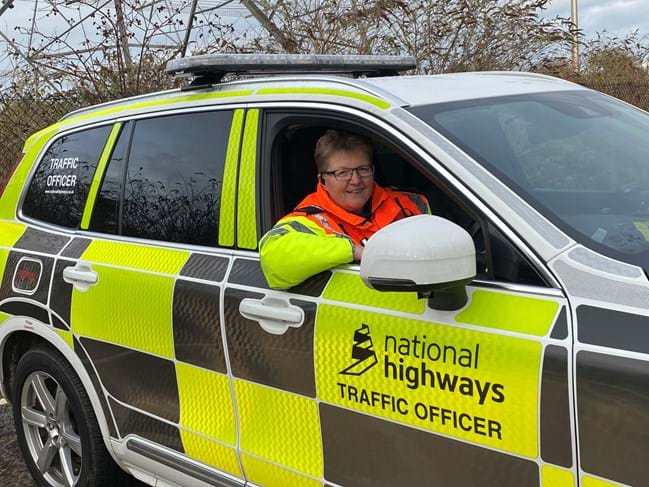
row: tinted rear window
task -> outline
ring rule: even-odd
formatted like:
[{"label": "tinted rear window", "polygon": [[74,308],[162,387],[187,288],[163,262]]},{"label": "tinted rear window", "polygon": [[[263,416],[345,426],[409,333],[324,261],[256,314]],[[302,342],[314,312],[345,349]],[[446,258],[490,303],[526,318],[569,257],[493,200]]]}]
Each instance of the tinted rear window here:
[{"label": "tinted rear window", "polygon": [[223,173],[232,114],[231,110],[183,114],[136,121],[125,180],[121,233],[128,236],[172,242],[212,246],[217,245],[218,233],[218,216]]},{"label": "tinted rear window", "polygon": [[29,217],[64,227],[75,228],[79,226],[92,180],[111,127],[107,125],[66,135],[55,141],[46,152],[38,167],[29,187],[23,207],[23,214]]}]

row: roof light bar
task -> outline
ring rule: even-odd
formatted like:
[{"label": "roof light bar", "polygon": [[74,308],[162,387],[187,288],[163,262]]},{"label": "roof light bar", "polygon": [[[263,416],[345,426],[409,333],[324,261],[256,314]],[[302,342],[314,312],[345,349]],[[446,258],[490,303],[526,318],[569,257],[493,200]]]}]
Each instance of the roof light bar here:
[{"label": "roof light bar", "polygon": [[356,75],[377,76],[393,75],[416,67],[415,57],[407,56],[369,55],[316,55],[276,54],[209,54],[176,59],[168,61],[166,68],[166,73],[177,76],[207,77],[211,82],[217,82],[228,73],[245,74],[283,74],[306,73],[344,73]]}]

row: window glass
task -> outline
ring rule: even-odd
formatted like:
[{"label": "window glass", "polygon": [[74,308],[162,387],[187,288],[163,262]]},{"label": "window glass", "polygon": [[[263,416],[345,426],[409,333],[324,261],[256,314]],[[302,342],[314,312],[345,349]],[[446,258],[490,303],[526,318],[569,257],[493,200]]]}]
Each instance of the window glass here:
[{"label": "window glass", "polygon": [[415,156],[404,153],[397,144],[378,134],[364,132],[362,127],[343,125],[338,121],[332,123],[318,117],[309,120],[305,115],[301,117],[284,115],[286,122],[277,114],[273,114],[274,118],[269,117],[267,126],[275,129],[277,135],[271,142],[273,149],[267,152],[273,166],[269,185],[280,190],[267,191],[270,201],[265,207],[275,211],[268,220],[267,229],[285,214],[290,212],[305,196],[317,188],[317,174],[313,153],[318,140],[330,127],[360,134],[371,140],[373,147],[373,161],[375,168],[375,181],[382,186],[420,194],[427,198],[432,214],[453,222],[465,229],[471,236],[475,246],[477,279],[533,285],[544,287],[548,285],[530,263],[499,230],[486,221],[485,217],[460,194],[448,187],[437,174],[433,174],[428,163],[416,160]]},{"label": "window glass", "polygon": [[136,121],[129,159],[124,192],[124,204],[122,212],[122,234],[134,237],[192,244],[215,246],[218,238],[218,215],[223,173],[232,111],[191,113]]},{"label": "window glass", "polygon": [[613,258],[649,268],[649,166],[647,159],[649,148],[649,115],[614,99],[589,90],[529,94],[415,107],[410,110],[481,163],[560,228],[579,242]]},{"label": "window glass", "polygon": [[130,125],[122,126],[120,134],[112,153],[111,158],[106,169],[102,183],[96,199],[90,226],[90,231],[119,234],[118,219],[119,205],[125,160],[128,148],[128,143],[131,131]]},{"label": "window glass", "polygon": [[30,184],[23,207],[23,212],[26,216],[64,227],[75,228],[79,226],[92,180],[111,127],[109,125],[66,135],[55,141],[46,152]]}]

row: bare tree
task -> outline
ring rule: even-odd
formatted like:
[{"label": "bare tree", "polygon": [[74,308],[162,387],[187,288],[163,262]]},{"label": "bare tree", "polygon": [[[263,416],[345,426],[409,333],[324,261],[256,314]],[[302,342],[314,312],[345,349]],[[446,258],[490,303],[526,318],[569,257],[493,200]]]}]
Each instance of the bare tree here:
[{"label": "bare tree", "polygon": [[[31,92],[38,90],[66,92],[72,90],[82,93],[91,102],[98,102],[168,87],[174,82],[164,74],[164,65],[168,59],[187,52],[206,52],[211,49],[223,51],[238,50],[243,38],[237,34],[231,22],[225,22],[218,14],[218,7],[196,11],[196,0],[171,1],[167,0],[38,0],[29,26],[17,26],[14,39],[4,39],[9,51],[13,54],[12,86],[14,91]],[[54,34],[46,26],[56,20],[63,28]],[[225,0],[222,6],[233,2]]]},{"label": "bare tree", "polygon": [[[553,51],[563,49],[569,40],[568,20],[559,18],[545,19],[541,16],[549,0],[365,0],[256,0],[255,4],[263,11],[269,22],[300,52],[366,54],[410,54],[417,58],[419,72],[433,73],[452,71],[503,69],[528,69],[538,63],[539,58],[550,56]],[[274,33],[264,48],[282,50],[285,43],[278,43]]]}]

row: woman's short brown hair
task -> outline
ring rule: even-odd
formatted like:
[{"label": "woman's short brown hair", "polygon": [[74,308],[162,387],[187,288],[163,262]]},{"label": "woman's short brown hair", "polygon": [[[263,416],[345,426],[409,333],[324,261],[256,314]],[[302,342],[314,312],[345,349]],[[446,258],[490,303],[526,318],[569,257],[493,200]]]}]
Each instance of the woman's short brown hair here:
[{"label": "woman's short brown hair", "polygon": [[316,144],[314,156],[318,172],[327,170],[327,163],[332,154],[337,152],[361,150],[366,153],[370,161],[372,161],[373,150],[372,145],[366,138],[356,134],[329,129],[318,140]]}]

